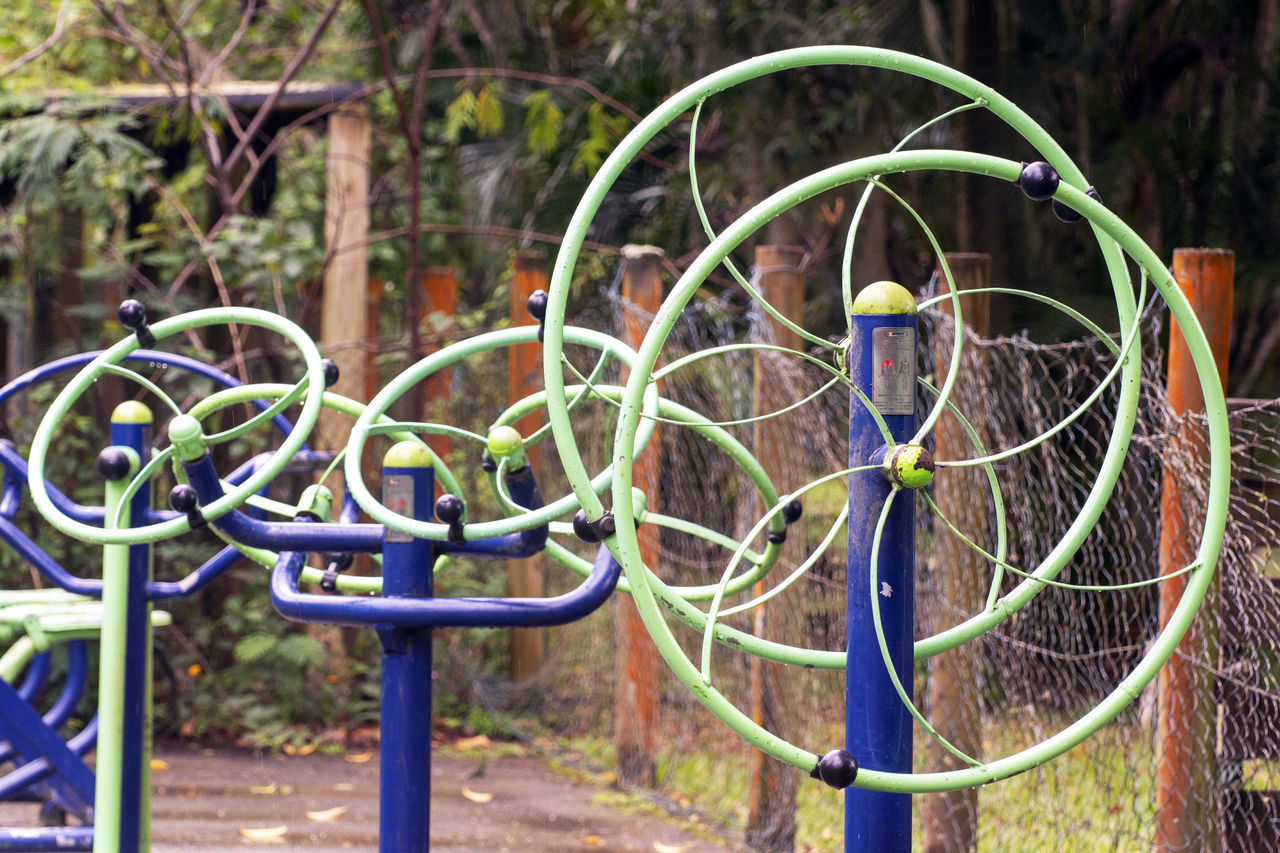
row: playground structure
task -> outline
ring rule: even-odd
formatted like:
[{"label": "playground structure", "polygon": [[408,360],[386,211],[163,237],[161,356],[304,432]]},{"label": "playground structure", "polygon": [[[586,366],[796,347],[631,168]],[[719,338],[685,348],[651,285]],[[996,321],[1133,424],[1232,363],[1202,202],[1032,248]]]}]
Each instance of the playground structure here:
[{"label": "playground structure", "polygon": [[[383,651],[382,761],[383,785],[381,850],[426,850],[428,830],[431,629],[445,626],[529,626],[576,620],[606,600],[616,586],[631,595],[665,660],[701,703],[754,747],[846,793],[846,850],[909,850],[911,794],[956,790],[993,782],[1051,760],[1113,720],[1154,678],[1186,632],[1212,578],[1225,520],[1228,461],[1225,407],[1212,353],[1187,302],[1158,258],[1103,205],[1062,149],[1027,117],[989,88],[935,63],[885,51],[831,47],[783,52],[727,69],[680,92],[636,128],[603,165],[568,229],[548,293],[529,305],[539,324],[479,335],[427,356],[364,404],[325,391],[328,372],[316,345],[291,322],[259,310],[207,309],[150,323],[139,303],[121,305],[120,320],[133,334],[76,366],[80,369],[50,405],[32,443],[25,479],[40,514],[62,533],[104,547],[102,590],[41,564],[57,583],[100,598],[102,660],[129,662],[100,687],[94,826],[9,835],[0,849],[145,850],[148,657],[152,600],[189,591],[218,574],[209,564],[169,588],[148,582],[148,548],[161,540],[209,525],[237,552],[272,569],[272,600],[287,619],[376,628]],[[933,459],[930,434],[945,416],[968,422],[949,404],[960,373],[964,336],[956,335],[944,378],[935,386],[916,380],[916,301],[897,285],[878,284],[856,291],[845,264],[844,307],[851,324],[848,340],[834,343],[782,320],[821,356],[791,353],[829,375],[828,388],[850,389],[848,467],[782,495],[731,428],[659,393],[664,382],[726,353],[720,346],[658,366],[669,332],[713,270],[725,265],[766,313],[778,314],[733,266],[729,254],[774,217],[819,192],[857,182],[890,193],[930,236],[947,279],[950,271],[923,217],[886,187],[885,176],[924,170],[958,171],[1001,180],[1095,232],[1112,279],[1118,328],[1110,329],[1036,293],[999,289],[1063,312],[1107,346],[1115,363],[1092,395],[1045,435],[1062,430],[1083,416],[1105,390],[1116,388],[1120,401],[1099,471],[1063,540],[1034,565],[1013,565],[1003,542],[990,554],[974,544],[991,571],[982,609],[928,638],[915,639],[912,595],[914,494],[959,467],[982,470],[1003,532],[998,463],[1031,447],[986,448],[971,428],[962,454]],[[1211,472],[1198,546],[1171,575],[1186,582],[1164,625],[1136,666],[1101,700],[1060,731],[1010,755],[970,755],[944,740],[917,710],[912,697],[913,663],[977,640],[1053,585],[1089,535],[1110,498],[1128,448],[1137,406],[1141,307],[1152,289],[1166,302],[1185,337],[1208,414],[1204,445]],[[867,66],[924,77],[1005,121],[1044,159],[1028,164],[978,153],[905,148],[827,169],[774,194],[717,235],[671,290],[636,351],[599,332],[566,323],[568,293],[580,247],[601,201],[628,162],[668,123],[692,110],[691,167],[700,105],[715,92],[765,74],[812,64]],[[734,628],[729,618],[764,603],[749,591],[774,568],[807,495],[827,483],[849,480],[849,502],[822,545],[849,530],[847,652],[792,648]],[[741,538],[650,511],[632,471],[658,427],[691,432],[733,460],[757,494],[761,512]],[[846,672],[846,742],[796,745],[761,727],[726,698],[713,677],[712,658],[720,645],[785,664]],[[224,323],[257,328],[286,340],[301,365],[293,383],[231,385],[182,411],[162,390],[125,367],[129,358],[178,361],[153,346]],[[441,424],[393,421],[386,413],[407,390],[473,355],[542,339],[545,391],[515,403],[482,436]],[[137,382],[173,412],[157,451],[145,435],[154,415],[134,403],[117,410],[110,447],[98,459],[108,496],[100,510],[73,506],[45,477],[59,425],[96,380],[109,374]],[[551,599],[433,599],[432,576],[447,555],[520,558],[541,550],[585,578],[574,592]],[[649,524],[677,528],[727,553],[719,580],[690,586],[668,584],[642,554],[637,529]],[[458,478],[421,438],[433,433],[476,444],[504,517],[475,520]],[[588,402],[617,408],[607,467],[594,472],[582,461],[574,417]],[[285,504],[258,495],[289,466],[301,462],[342,472],[349,500],[318,484]],[[213,452],[273,422],[284,434],[276,449],[232,474],[220,475]],[[544,503],[525,461],[536,445],[553,446],[573,492]],[[335,457],[314,456],[305,442],[325,407],[356,418],[345,446]],[[961,770],[921,773],[912,767],[912,731],[916,723],[963,763]],[[309,554],[380,554],[381,577],[348,577],[336,560],[323,570],[306,565]],[[383,454],[380,497],[369,488],[361,461],[373,441],[394,442]],[[170,511],[150,508],[151,483],[171,467]],[[668,621],[675,616],[699,637],[700,661],[687,654]],[[523,437],[511,425],[543,407],[550,427]],[[234,426],[209,426],[247,402],[260,411]],[[555,539],[566,535],[599,548],[591,561]],[[918,383],[933,401],[922,419],[915,412]],[[241,507],[283,515],[284,523],[255,518]],[[963,315],[953,286],[948,302],[958,327]],[[40,621],[52,620],[58,600],[41,603]],[[625,383],[605,379],[617,364],[628,373]],[[582,350],[593,353],[585,370],[574,364]],[[801,576],[816,555],[789,576]]]}]

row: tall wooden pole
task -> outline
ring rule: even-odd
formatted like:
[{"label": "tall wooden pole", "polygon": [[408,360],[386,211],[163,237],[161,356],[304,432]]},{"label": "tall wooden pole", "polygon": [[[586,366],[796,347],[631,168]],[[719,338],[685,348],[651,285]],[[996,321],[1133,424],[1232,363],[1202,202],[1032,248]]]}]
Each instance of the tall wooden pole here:
[{"label": "tall wooden pole", "polygon": [[[791,769],[753,749],[749,758],[749,791],[746,842],[753,850],[774,852],[793,851],[796,829],[796,804],[799,776]],[[761,294],[779,313],[799,326],[803,321],[805,282],[800,266],[805,253],[799,246],[763,245],[755,249],[755,269]],[[762,420],[753,427],[753,448],[764,470],[781,494],[803,485],[803,458],[797,455],[795,436],[801,428],[794,413]],[[751,717],[759,724],[785,738],[794,726],[793,694],[785,689],[784,666],[752,657],[749,663]],[[761,351],[754,357],[753,398],[757,415],[777,411],[795,401],[795,389],[788,387],[786,367],[796,363],[794,359],[774,351]],[[765,605],[754,610],[753,634],[780,642],[797,643],[797,625],[787,623],[788,610],[785,606]],[[805,557],[802,525],[796,524],[784,546],[779,568],[756,584],[755,594],[761,594],[783,575],[782,565],[797,566]],[[775,345],[795,349],[804,349],[803,339],[777,321],[767,317],[767,336]]]},{"label": "tall wooden pole", "polygon": [[[522,252],[517,255],[510,295],[510,317],[512,326],[535,323],[527,309],[528,297],[536,290],[547,290],[546,256],[539,252]],[[512,345],[508,351],[508,376],[509,400],[513,403],[540,390],[542,386],[541,343]],[[543,662],[545,630],[538,628],[512,628],[510,632],[509,651],[510,676],[516,680],[523,680],[535,674]],[[543,556],[534,556],[507,563],[507,595],[514,597],[541,597],[544,593]],[[533,413],[521,419],[515,426],[527,438],[542,425],[540,414]],[[536,446],[529,452],[529,462],[536,469],[540,461]]]},{"label": "tall wooden pole", "polygon": [[[358,102],[344,106],[328,117],[327,183],[324,230],[326,250],[329,260],[324,273],[321,298],[320,344],[323,352],[339,367],[339,378],[331,391],[359,400],[366,391],[369,281],[366,246],[369,230],[370,139],[371,129],[366,103]],[[315,430],[314,447],[323,450],[338,450],[345,445],[347,423],[332,413],[322,413]],[[336,626],[309,625],[308,634],[322,643],[335,661],[349,662],[344,631]],[[327,482],[337,496],[342,494],[343,482],[339,471]],[[352,676],[344,662],[338,676],[346,680]]]},{"label": "tall wooden pole", "polygon": [[321,341],[327,355],[339,366],[340,378],[332,391],[358,399],[365,391],[365,362],[363,351],[367,329],[368,277],[366,243],[369,231],[370,124],[367,107],[362,101],[345,106],[331,114],[328,120],[329,146],[328,150],[325,222],[325,241],[329,262],[325,270],[322,296]]},{"label": "tall wooden pole", "polygon": [[[617,759],[617,785],[622,788],[651,787],[656,783],[656,732],[658,709],[659,655],[630,596],[618,595],[614,603],[616,644],[615,713],[614,737]],[[623,312],[622,342],[637,349],[662,301],[662,251],[653,247],[628,245],[623,248],[622,308]],[[646,449],[634,461],[632,474],[634,486],[645,493],[649,510],[657,510],[659,503],[659,475],[660,433],[655,431]],[[642,525],[637,532],[641,556],[647,566],[655,566],[658,548],[658,530],[652,525]]]},{"label": "tall wooden pole", "polygon": [[[969,643],[934,657],[929,664],[928,703],[931,724],[945,738],[967,754],[976,756],[981,750],[981,717],[979,684],[982,662],[980,644]],[[932,612],[939,623],[933,631],[954,625],[982,611],[986,579],[991,569],[982,557],[952,536],[940,535],[936,549],[937,567],[925,593],[935,602]],[[977,847],[978,789],[974,788],[923,796],[922,802],[925,853],[969,853]],[[986,537],[987,518],[985,501],[974,498],[986,489],[984,474],[975,468],[949,468],[933,481],[934,497],[941,513],[975,542],[982,543]],[[946,254],[958,293],[990,287],[991,255],[982,253]],[[977,455],[958,421],[948,414],[940,420],[934,434],[934,459],[948,461]],[[960,304],[964,327],[985,338],[990,332],[990,293],[974,293],[961,296]],[[951,348],[945,340],[934,344],[935,377],[945,376],[951,360]],[[959,759],[940,750],[930,759],[931,772],[963,768]],[[982,355],[968,347],[964,368],[980,367]],[[939,268],[939,293],[949,293],[949,284]],[[952,317],[950,301],[938,303],[941,313]],[[964,329],[954,328],[954,335],[962,340]]]},{"label": "tall wooden pole", "polygon": [[[1215,581],[1182,642],[1159,675],[1157,691],[1157,727],[1156,852],[1163,853],[1186,850],[1216,852],[1221,850],[1217,799],[1217,715],[1214,672],[1218,664],[1219,595]],[[1208,337],[1221,380],[1225,388],[1233,301],[1234,255],[1230,250],[1176,249],[1172,271]],[[1167,465],[1162,479],[1160,558],[1160,574],[1178,572],[1192,561],[1196,549],[1193,523],[1188,515],[1197,510],[1186,501],[1180,469]],[[1181,332],[1173,322],[1170,332],[1167,388],[1169,406],[1174,416],[1205,411],[1200,383]],[[1181,599],[1187,583],[1185,574],[1162,581],[1160,588],[1160,623],[1162,628]],[[1202,430],[1193,422],[1184,422],[1175,440],[1173,451],[1203,456],[1207,444]]]}]

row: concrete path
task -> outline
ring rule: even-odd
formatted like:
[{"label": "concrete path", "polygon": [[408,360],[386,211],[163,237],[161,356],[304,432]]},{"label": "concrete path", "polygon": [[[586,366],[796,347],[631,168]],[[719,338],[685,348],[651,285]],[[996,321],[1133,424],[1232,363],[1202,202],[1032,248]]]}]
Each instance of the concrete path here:
[{"label": "concrete path", "polygon": [[[378,758],[355,764],[343,756],[265,757],[234,751],[217,751],[164,747],[155,756],[164,764],[153,772],[153,853],[240,853],[252,849],[321,851],[377,850]],[[433,853],[480,853],[586,851],[600,853],[728,853],[742,848],[709,832],[697,834],[659,817],[601,803],[607,790],[571,780],[550,770],[540,759],[531,757],[487,757],[479,753],[474,757],[437,758],[433,761],[431,847]],[[36,808],[28,804],[0,805],[0,824],[31,825]]]}]

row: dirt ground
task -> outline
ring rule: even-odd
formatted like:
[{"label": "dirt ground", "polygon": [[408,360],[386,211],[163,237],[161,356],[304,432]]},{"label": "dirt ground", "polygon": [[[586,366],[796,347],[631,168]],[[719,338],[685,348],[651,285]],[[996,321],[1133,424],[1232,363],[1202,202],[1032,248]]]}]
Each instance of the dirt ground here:
[{"label": "dirt ground", "polygon": [[[363,763],[348,760],[365,756],[262,756],[234,750],[208,750],[163,746],[157,748],[153,784],[153,853],[243,853],[246,849],[326,851],[377,850],[378,764],[376,753]],[[603,853],[726,853],[743,849],[739,839],[726,838],[723,828],[698,826],[653,814],[639,801],[615,795],[606,788],[556,773],[536,756],[496,757],[481,755],[433,758],[430,847],[433,852],[497,853],[523,851],[593,851]],[[0,804],[0,823],[11,826],[35,824],[35,806],[28,804]]]}]

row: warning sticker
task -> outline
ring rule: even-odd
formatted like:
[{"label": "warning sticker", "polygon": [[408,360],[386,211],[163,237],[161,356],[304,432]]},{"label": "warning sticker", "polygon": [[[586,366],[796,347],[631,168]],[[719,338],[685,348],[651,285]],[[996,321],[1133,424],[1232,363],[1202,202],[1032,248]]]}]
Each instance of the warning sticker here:
[{"label": "warning sticker", "polygon": [[872,335],[873,379],[871,400],[881,415],[910,415],[914,413],[915,391],[915,329],[898,327],[880,327],[874,329]]},{"label": "warning sticker", "polygon": [[[389,475],[384,477],[383,484],[383,503],[386,508],[408,519],[414,519],[414,485],[412,477],[404,475]],[[385,537],[386,542],[407,542],[413,540],[410,535],[388,528]]]}]

